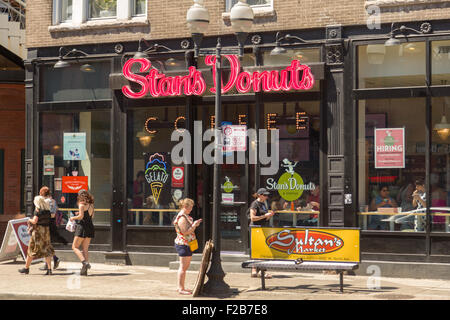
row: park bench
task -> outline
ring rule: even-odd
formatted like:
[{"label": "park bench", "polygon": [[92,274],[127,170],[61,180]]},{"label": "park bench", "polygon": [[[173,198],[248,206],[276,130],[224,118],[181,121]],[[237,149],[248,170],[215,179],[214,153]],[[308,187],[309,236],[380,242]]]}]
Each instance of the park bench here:
[{"label": "park bench", "polygon": [[360,259],[360,248],[359,244],[360,232],[359,228],[271,228],[251,227],[251,260],[242,262],[242,268],[256,268],[258,272],[261,272],[261,282],[262,290],[266,290],[265,283],[265,271],[270,270],[286,270],[290,271],[319,270],[335,271],[339,275],[340,291],[342,294],[343,290],[344,272],[355,270],[359,267]]}]

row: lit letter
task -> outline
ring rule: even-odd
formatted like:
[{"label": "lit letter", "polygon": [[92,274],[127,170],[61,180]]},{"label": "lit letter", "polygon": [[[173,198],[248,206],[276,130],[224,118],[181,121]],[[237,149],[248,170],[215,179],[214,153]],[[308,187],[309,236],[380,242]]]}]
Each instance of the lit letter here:
[{"label": "lit letter", "polygon": [[129,59],[125,64],[123,68],[123,74],[126,79],[136,83],[140,84],[142,87],[141,91],[137,92],[133,92],[129,86],[123,86],[122,90],[123,94],[129,98],[138,99],[136,98],[141,98],[145,96],[148,90],[148,85],[145,77],[131,73],[131,68],[134,63],[138,63],[141,65],[139,71],[140,72],[144,72],[148,70],[151,66],[151,62],[148,60],[143,58],[141,59]]},{"label": "lit letter", "polygon": [[146,120],[145,124],[145,128],[148,133],[153,134],[157,133],[157,130],[150,130],[149,127],[149,123],[151,120],[154,121],[158,119],[155,117],[150,117]]},{"label": "lit letter", "polygon": [[[238,75],[236,83],[236,89],[241,93],[246,93],[250,91],[251,85],[252,83],[250,74],[247,72],[243,72]],[[245,81],[245,85],[244,87],[244,83]]]}]

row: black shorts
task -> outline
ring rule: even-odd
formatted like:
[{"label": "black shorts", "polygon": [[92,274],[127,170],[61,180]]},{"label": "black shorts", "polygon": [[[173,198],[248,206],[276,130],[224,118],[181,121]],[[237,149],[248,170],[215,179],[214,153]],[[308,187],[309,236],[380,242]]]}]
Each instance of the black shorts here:
[{"label": "black shorts", "polygon": [[192,252],[189,247],[190,246],[185,245],[181,245],[175,244],[175,246],[176,250],[180,257],[185,257],[192,256]]}]

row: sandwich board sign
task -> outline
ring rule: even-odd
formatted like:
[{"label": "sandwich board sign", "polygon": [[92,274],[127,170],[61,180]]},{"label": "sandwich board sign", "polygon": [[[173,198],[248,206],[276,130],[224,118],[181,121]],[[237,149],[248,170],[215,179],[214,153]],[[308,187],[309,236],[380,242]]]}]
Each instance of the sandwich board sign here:
[{"label": "sandwich board sign", "polygon": [[[21,218],[23,219],[10,220],[8,224],[0,250],[0,261],[12,260],[16,259],[18,255],[22,254],[23,259],[25,260],[27,256],[28,247],[31,237],[27,231],[27,222],[30,218]],[[42,259],[36,259],[34,261],[44,260]]]}]

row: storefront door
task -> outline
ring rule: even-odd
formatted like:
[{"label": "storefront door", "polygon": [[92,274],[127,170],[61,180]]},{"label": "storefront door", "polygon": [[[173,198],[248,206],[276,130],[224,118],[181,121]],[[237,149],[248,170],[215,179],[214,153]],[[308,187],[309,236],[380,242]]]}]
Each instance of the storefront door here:
[{"label": "storefront door", "polygon": [[[221,189],[220,191],[222,202],[220,210],[221,251],[245,252],[247,248],[247,243],[248,221],[246,215],[246,211],[248,207],[249,168],[248,161],[248,152],[243,151],[244,161],[238,160],[237,152],[225,152],[224,163],[220,166],[221,184]],[[213,164],[208,164],[203,161],[202,165],[196,165],[194,184],[194,189],[196,193],[196,202],[198,205],[198,212],[204,220],[203,228],[204,233],[207,238],[211,237],[210,233],[212,220],[213,196]],[[248,119],[246,119],[250,105],[224,104],[222,108],[222,127],[227,126],[235,126],[242,125],[245,129]],[[209,129],[215,125],[214,116],[214,106],[208,105],[195,107],[195,121],[201,121],[203,134]],[[212,143],[212,141],[203,141],[203,151]],[[227,158],[234,154],[234,161],[227,163]]]}]

